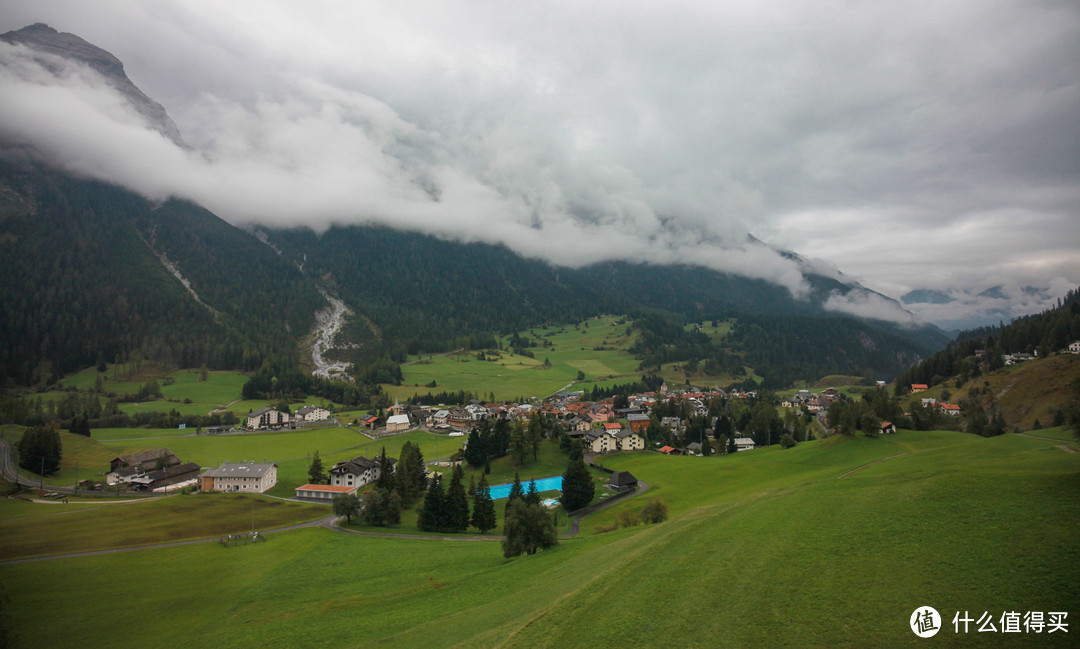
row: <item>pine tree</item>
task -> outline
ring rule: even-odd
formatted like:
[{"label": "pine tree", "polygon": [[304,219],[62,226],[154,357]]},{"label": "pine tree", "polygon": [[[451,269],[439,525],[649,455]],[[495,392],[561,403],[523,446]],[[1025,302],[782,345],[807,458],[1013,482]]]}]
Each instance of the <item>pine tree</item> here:
[{"label": "pine tree", "polygon": [[541,500],[536,485],[535,480],[530,480],[529,487],[524,497],[524,501],[528,504],[534,504],[539,505]]},{"label": "pine tree", "polygon": [[445,531],[447,526],[446,497],[441,484],[441,476],[436,475],[429,482],[429,486],[421,506],[418,512],[417,524],[419,529],[423,531],[436,532]]},{"label": "pine tree", "polygon": [[515,477],[508,495],[507,501],[504,507],[504,518],[505,516],[505,512],[509,510],[510,504],[516,500],[519,500],[523,498],[525,493],[518,473],[515,471]]},{"label": "pine tree", "polygon": [[453,532],[463,532],[469,527],[469,511],[468,500],[463,483],[463,472],[460,465],[455,465],[452,474],[450,485],[447,493],[445,510],[447,523],[446,528]]},{"label": "pine tree", "polygon": [[595,486],[591,475],[583,460],[580,458],[570,463],[563,476],[562,489],[562,506],[568,512],[573,512],[591,503],[595,494]]},{"label": "pine tree", "polygon": [[479,484],[475,491],[473,510],[471,520],[472,526],[478,529],[482,534],[486,534],[490,530],[495,528],[496,524],[496,515],[493,501],[490,494],[490,490],[485,476],[482,474]]},{"label": "pine tree", "polygon": [[384,446],[379,457],[379,476],[376,480],[376,486],[383,489],[390,490],[394,487],[395,483],[394,469],[392,464],[386,454],[385,446]]},{"label": "pine tree", "polygon": [[327,475],[324,470],[323,464],[318,451],[316,450],[310,463],[308,472],[310,484],[325,484],[328,482]]},{"label": "pine tree", "polygon": [[20,466],[43,476],[55,473],[59,468],[62,453],[60,437],[56,429],[50,426],[39,425],[30,428],[25,431],[17,446]]}]

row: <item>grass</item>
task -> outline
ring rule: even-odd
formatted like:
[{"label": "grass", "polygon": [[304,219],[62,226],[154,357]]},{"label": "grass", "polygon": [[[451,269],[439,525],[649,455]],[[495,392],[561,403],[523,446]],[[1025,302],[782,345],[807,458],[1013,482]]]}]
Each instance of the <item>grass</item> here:
[{"label": "grass", "polygon": [[[880,439],[834,437],[784,450],[775,447],[726,457],[684,458],[645,453],[610,458],[611,467],[630,469],[671,506],[668,522],[564,540],[556,549],[507,562],[495,543],[371,538],[314,529],[272,535],[265,544],[232,548],[208,544],[0,567],[7,618],[24,646],[142,646],[146,638],[114,631],[119,628],[143,628],[151,619],[155,635],[185,647],[321,646],[334,637],[348,646],[449,647],[697,647],[730,646],[811,647],[920,646],[906,622],[916,606],[935,605],[947,622],[934,642],[944,646],[1031,646],[1033,639],[1022,634],[954,634],[949,622],[956,611],[1069,611],[1072,622],[1080,596],[1075,521],[1080,511],[1080,456],[1055,449],[1057,442],[1008,435],[988,440],[952,432],[901,433]],[[140,583],[138,606],[123,606],[103,594],[125,583]],[[1038,636],[1039,647],[1073,646],[1071,633]],[[616,507],[640,507],[646,499],[638,497]],[[64,611],[65,625],[54,624],[57,610]],[[18,527],[5,530],[4,538],[19,535]]]},{"label": "grass", "polygon": [[[520,336],[535,343],[529,350],[536,358],[512,354],[507,351],[484,350],[485,357],[493,360],[479,360],[480,351],[473,351],[422,359],[411,357],[411,363],[402,366],[404,380],[401,386],[383,385],[383,389],[392,396],[404,400],[414,395],[466,390],[486,399],[493,394],[496,401],[511,400],[520,397],[544,397],[570,385],[572,389],[582,389],[598,382],[603,385],[639,380],[638,360],[627,351],[634,341],[635,335],[627,335],[628,322],[621,318],[604,316],[574,325],[535,328],[519,332]],[[585,381],[577,380],[578,372],[585,374]],[[509,338],[503,338],[502,345],[507,348]],[[425,387],[434,380],[437,387]],[[544,365],[545,359],[551,362],[549,367]]]},{"label": "grass", "polygon": [[[203,494],[175,496],[133,503],[91,506],[71,509],[63,505],[35,505],[50,508],[49,515],[0,520],[0,560],[129,547],[250,532],[253,513],[256,529],[264,530],[316,519],[330,514],[326,506],[291,502],[244,494]],[[11,503],[21,511],[25,505]],[[0,505],[0,509],[12,506],[5,502]]]}]

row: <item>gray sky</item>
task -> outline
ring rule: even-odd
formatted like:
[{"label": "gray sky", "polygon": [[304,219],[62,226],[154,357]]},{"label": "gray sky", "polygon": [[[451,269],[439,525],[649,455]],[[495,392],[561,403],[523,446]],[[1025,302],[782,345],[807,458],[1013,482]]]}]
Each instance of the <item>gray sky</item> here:
[{"label": "gray sky", "polygon": [[[801,267],[747,241],[746,232],[896,298],[917,287],[939,290],[957,298],[952,304],[910,306],[925,318],[947,325],[1046,308],[1048,302],[1028,285],[1056,297],[1080,283],[1080,6],[1073,0],[698,2],[382,2],[6,1],[0,11],[0,32],[39,22],[80,36],[120,57],[134,83],[165,106],[194,150],[183,151],[139,124],[110,91],[89,75],[70,72],[58,78],[22,60],[16,47],[0,50],[0,132],[30,140],[74,170],[118,182],[150,196],[193,198],[233,223],[308,224],[319,230],[334,222],[375,222],[467,240],[500,241],[525,254],[571,265],[616,258],[693,263],[775,281],[802,295]],[[873,296],[856,295],[828,303],[838,310],[902,320],[905,316]]]}]

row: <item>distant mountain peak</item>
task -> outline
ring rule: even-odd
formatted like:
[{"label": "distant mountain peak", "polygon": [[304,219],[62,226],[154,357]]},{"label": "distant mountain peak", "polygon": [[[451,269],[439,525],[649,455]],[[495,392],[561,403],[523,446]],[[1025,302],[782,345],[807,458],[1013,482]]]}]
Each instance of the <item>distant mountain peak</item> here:
[{"label": "distant mountain peak", "polygon": [[[178,128],[161,105],[143,93],[126,75],[123,63],[111,53],[86,41],[75,34],[60,32],[44,23],[36,23],[29,26],[0,35],[0,40],[28,47],[36,51],[86,65],[98,73],[108,84],[121,93],[144,119],[149,126],[167,137],[179,146],[186,148]],[[57,72],[55,62],[43,58],[38,61],[53,73]]]}]

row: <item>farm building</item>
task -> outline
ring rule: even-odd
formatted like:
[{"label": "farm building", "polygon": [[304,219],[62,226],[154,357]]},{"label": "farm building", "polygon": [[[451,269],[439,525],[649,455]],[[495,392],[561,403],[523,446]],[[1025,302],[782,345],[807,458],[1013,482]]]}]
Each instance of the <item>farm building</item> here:
[{"label": "farm building", "polygon": [[324,485],[306,484],[295,489],[296,498],[305,500],[309,500],[323,502],[330,502],[335,495],[355,494],[359,486],[346,486]]},{"label": "farm building", "polygon": [[277,480],[277,465],[273,463],[233,463],[225,462],[218,467],[207,471],[200,478],[200,487],[202,491],[244,492],[249,493],[262,493],[273,487]]}]

